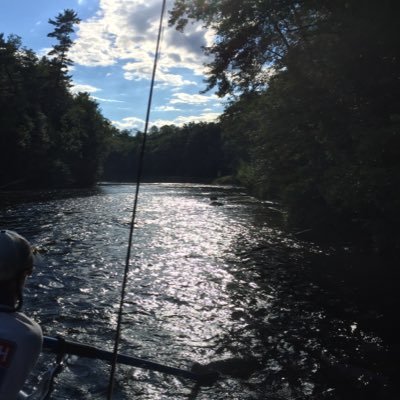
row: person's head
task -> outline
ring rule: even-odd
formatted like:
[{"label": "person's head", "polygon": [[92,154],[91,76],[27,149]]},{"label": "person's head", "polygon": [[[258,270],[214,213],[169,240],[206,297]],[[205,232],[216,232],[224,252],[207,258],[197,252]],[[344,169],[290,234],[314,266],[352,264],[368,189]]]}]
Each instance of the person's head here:
[{"label": "person's head", "polygon": [[7,230],[0,230],[0,283],[1,297],[3,302],[5,301],[9,303],[14,302],[13,306],[18,303],[16,309],[20,309],[22,306],[22,292],[26,277],[32,273],[33,267],[33,262],[34,258],[31,246],[29,242],[25,238],[13,231]]}]

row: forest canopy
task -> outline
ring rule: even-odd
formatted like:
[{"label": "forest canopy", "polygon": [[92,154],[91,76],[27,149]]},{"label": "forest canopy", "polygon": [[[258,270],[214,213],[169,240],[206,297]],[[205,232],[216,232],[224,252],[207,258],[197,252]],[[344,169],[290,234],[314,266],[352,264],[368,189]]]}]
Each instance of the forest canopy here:
[{"label": "forest canopy", "polygon": [[[211,182],[216,178],[221,178],[234,173],[224,148],[222,133],[219,123],[190,123],[180,127],[173,125],[166,125],[159,128],[154,126],[150,130],[146,143],[146,150],[144,156],[143,178],[147,180],[167,180]],[[102,179],[109,181],[132,181],[137,177],[139,154],[141,150],[143,133],[139,132],[133,137],[129,131],[123,131],[113,136],[110,143],[108,156],[105,161]]]},{"label": "forest canopy", "polygon": [[246,154],[238,165],[241,181],[260,197],[277,199],[287,208],[289,221],[293,226],[317,229],[326,233],[339,230],[342,234],[359,235],[368,234],[372,239],[372,247],[395,247],[399,244],[398,226],[400,222],[400,68],[400,40],[398,19],[400,3],[395,0],[361,2],[357,0],[284,0],[237,1],[233,0],[176,0],[169,22],[181,31],[192,21],[201,21],[206,27],[215,30],[217,40],[204,50],[212,58],[209,64],[208,89],[216,87],[220,95],[231,95],[231,103],[221,118],[224,138],[229,142],[246,148]]},{"label": "forest canopy", "polygon": [[72,64],[68,56],[68,51],[72,45],[71,34],[79,19],[74,11],[66,10],[49,22],[55,29],[47,35],[57,40],[49,55],[40,58],[31,50],[24,47],[20,37],[13,35],[6,37],[0,33],[0,124],[1,128],[0,145],[0,189],[20,187],[46,187],[87,186],[93,184],[98,179],[109,138],[117,131],[101,113],[97,103],[86,93],[70,94],[71,78],[68,74],[68,66]]}]

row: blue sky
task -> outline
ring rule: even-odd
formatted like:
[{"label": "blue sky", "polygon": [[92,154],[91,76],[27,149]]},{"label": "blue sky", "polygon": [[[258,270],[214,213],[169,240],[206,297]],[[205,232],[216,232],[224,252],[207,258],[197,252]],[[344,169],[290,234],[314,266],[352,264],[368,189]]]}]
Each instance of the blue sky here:
[{"label": "blue sky", "polygon": [[[76,28],[75,43],[69,54],[75,63],[70,72],[74,83],[73,91],[87,91],[99,104],[104,116],[109,119],[119,128],[134,129],[143,128],[159,19],[162,0],[1,0],[0,31],[6,35],[13,33],[21,36],[23,45],[43,56],[55,42],[46,36],[53,28],[48,22],[49,17],[54,19],[57,14],[68,8],[75,10],[82,21]],[[156,77],[156,83],[151,114],[151,124],[158,126],[169,124],[181,125],[188,122],[214,121],[223,110],[223,101],[210,92],[199,94],[205,87],[204,80],[205,74],[204,64],[206,60],[200,46],[211,43],[213,35],[199,24],[190,24],[184,34],[168,27],[166,15],[164,27],[159,65]],[[168,9],[172,7],[173,0],[168,0],[167,5]]]}]

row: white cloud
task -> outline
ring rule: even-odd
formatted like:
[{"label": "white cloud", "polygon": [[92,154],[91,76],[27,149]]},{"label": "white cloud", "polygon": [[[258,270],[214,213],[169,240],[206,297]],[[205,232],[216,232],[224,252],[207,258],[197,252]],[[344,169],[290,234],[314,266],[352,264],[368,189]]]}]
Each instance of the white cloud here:
[{"label": "white cloud", "polygon": [[46,47],[41,49],[37,52],[38,57],[41,57],[48,56],[48,53],[53,49],[50,47]]},{"label": "white cloud", "polygon": [[101,89],[91,85],[85,84],[73,84],[72,89],[71,87],[71,92],[75,94],[80,92],[84,92],[93,93],[103,90]]},{"label": "white cloud", "polygon": [[93,99],[104,102],[115,103],[124,103],[124,101],[111,99],[102,98],[94,96],[92,96]]},{"label": "white cloud", "polygon": [[173,111],[181,111],[181,110],[176,108],[172,106],[158,106],[160,107],[156,107],[155,110],[156,111],[168,112]]},{"label": "white cloud", "polygon": [[211,101],[217,101],[217,97],[215,96],[207,96],[199,94],[190,94],[181,92],[179,93],[173,93],[172,95],[172,99],[170,99],[169,103],[172,104],[202,104],[207,103]]},{"label": "white cloud", "polygon": [[[125,71],[124,75],[125,79],[130,80],[147,80],[151,77],[152,71],[153,66],[145,61],[138,61],[136,62],[131,62],[124,65],[123,68]],[[180,75],[166,72],[166,69],[159,68],[156,72],[156,83],[159,85],[177,86],[194,85],[198,84],[194,81],[186,80]]]},{"label": "white cloud", "polygon": [[143,130],[145,121],[139,118],[135,117],[128,117],[124,118],[120,121],[112,121],[112,122],[117,128],[122,129],[134,129]]},{"label": "white cloud", "polygon": [[[135,80],[150,79],[152,69],[161,4],[160,0],[99,0],[99,11],[91,18],[82,22],[78,25],[77,38],[70,54],[75,63],[86,66],[110,66],[122,61],[127,60],[124,67],[126,79]],[[203,29],[200,24],[189,24],[184,33],[177,32],[173,27],[167,27],[167,17],[165,17],[163,39],[157,74],[157,82],[170,86],[180,86],[197,84],[193,81],[186,79],[176,72],[176,68],[184,68],[197,75],[202,75],[204,71],[203,63],[205,59],[201,46],[208,44],[212,37],[212,33]],[[169,0],[169,7],[174,1]]]},{"label": "white cloud", "polygon": [[189,123],[194,122],[196,123],[201,122],[215,122],[222,113],[210,113],[203,113],[199,115],[185,116],[180,116],[172,120],[158,119],[152,122],[152,125],[159,127],[166,125],[171,125],[182,126]]},{"label": "white cloud", "polygon": [[[197,115],[185,116],[179,116],[173,119],[158,119],[151,121],[150,126],[155,126],[160,127],[166,125],[171,125],[182,126],[189,123],[193,122],[197,123],[202,122],[215,122],[219,117],[222,113],[212,112],[208,112]],[[115,126],[120,129],[135,129],[142,130],[144,129],[145,121],[142,119],[135,117],[128,117],[118,121],[111,121]]]}]

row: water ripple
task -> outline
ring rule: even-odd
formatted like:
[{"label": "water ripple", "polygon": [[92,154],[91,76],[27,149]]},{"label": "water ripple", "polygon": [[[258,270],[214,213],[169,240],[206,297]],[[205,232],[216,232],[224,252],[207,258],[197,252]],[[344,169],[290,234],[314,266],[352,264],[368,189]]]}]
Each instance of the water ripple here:
[{"label": "water ripple", "polygon": [[[329,388],[318,384],[318,373],[335,358],[346,357],[351,336],[359,343],[371,342],[365,333],[362,339],[356,321],[328,320],[326,313],[307,298],[318,294],[318,289],[296,279],[304,251],[318,251],[298,241],[279,230],[281,216],[268,201],[263,203],[243,194],[238,188],[177,184],[148,184],[142,186],[131,256],[131,265],[124,310],[121,351],[183,368],[190,368],[191,362],[211,363],[225,375],[215,386],[195,392],[192,384],[174,378],[136,369],[120,367],[117,374],[116,399],[138,398],[142,399],[312,399],[331,398]],[[26,235],[41,251],[44,260],[28,283],[26,301],[27,312],[40,321],[46,334],[64,336],[108,349],[112,348],[128,235],[134,188],[129,185],[106,185],[93,192],[7,207],[1,210],[0,225]],[[53,399],[104,398],[109,367],[96,360],[71,359],[68,367],[59,377]],[[327,332],[346,343],[328,349],[322,336]],[[50,357],[44,354],[37,368],[43,370]],[[224,206],[211,206],[211,198],[218,197]]]}]

